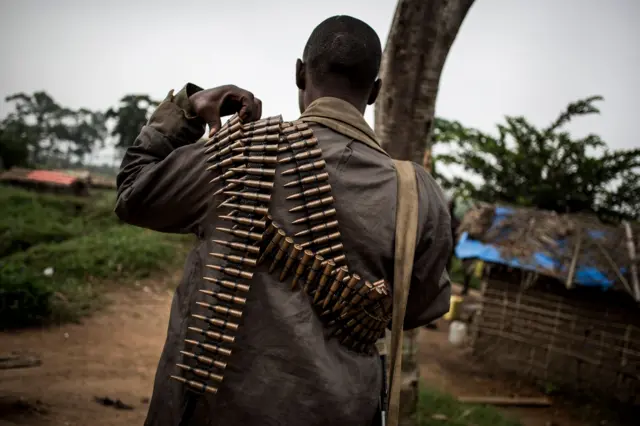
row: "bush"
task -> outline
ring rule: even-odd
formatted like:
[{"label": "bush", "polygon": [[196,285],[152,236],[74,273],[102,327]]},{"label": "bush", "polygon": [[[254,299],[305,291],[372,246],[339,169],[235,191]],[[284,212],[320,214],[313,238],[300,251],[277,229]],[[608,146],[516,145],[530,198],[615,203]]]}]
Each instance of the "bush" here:
[{"label": "bush", "polygon": [[55,243],[119,224],[119,219],[112,213],[116,195],[111,192],[100,192],[90,199],[67,196],[45,195],[4,186],[0,186],[0,258],[22,251],[41,243]]},{"label": "bush", "polygon": [[[0,186],[0,302],[0,328],[12,328],[37,324],[73,320],[92,311],[101,300],[98,285],[101,280],[127,280],[143,278],[156,271],[173,269],[183,262],[187,247],[188,237],[154,232],[122,224],[113,213],[115,195],[112,191],[100,192],[89,199],[39,194]],[[53,274],[48,276],[43,272],[48,268],[53,268]]]},{"label": "bush", "polygon": [[[57,322],[76,318],[92,307],[99,297],[91,288],[96,279],[137,279],[149,276],[152,272],[174,268],[184,259],[185,247],[185,237],[162,234],[125,225],[121,225],[100,232],[58,243],[39,244],[23,252],[16,253],[1,260],[0,273],[0,328],[11,328],[18,325],[32,325],[49,319]],[[53,267],[53,276],[45,276],[44,269]]]}]

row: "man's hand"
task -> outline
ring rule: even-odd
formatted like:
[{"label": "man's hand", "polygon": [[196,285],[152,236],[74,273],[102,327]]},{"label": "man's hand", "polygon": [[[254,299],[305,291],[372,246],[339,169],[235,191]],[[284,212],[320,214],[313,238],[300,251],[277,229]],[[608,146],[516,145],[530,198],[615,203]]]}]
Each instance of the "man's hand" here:
[{"label": "man's hand", "polygon": [[221,117],[238,113],[241,119],[245,122],[255,121],[261,118],[262,110],[262,106],[261,101],[250,92],[233,85],[226,85],[210,89],[200,91],[190,96],[189,99],[197,115],[206,121],[210,128],[209,137],[213,136],[221,127]]}]

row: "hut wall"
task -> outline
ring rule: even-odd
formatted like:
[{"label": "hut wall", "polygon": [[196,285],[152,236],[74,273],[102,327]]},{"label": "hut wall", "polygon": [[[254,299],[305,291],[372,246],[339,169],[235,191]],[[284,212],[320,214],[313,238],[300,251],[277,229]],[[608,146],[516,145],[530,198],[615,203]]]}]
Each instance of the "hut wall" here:
[{"label": "hut wall", "polygon": [[488,274],[483,283],[481,309],[477,312],[472,328],[472,344],[474,353],[484,361],[505,370],[533,379],[543,385],[610,397],[626,402],[638,403],[640,399],[640,318],[638,306],[628,295],[592,289],[580,289],[566,290],[561,282],[541,277],[532,284],[522,272],[495,269]]}]

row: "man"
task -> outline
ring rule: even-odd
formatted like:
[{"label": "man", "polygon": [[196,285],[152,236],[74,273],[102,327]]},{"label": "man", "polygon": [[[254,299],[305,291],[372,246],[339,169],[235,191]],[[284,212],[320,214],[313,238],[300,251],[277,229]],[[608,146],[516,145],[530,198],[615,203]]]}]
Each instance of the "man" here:
[{"label": "man", "polygon": [[[295,73],[302,117],[288,124],[277,117],[246,124],[261,117],[261,103],[251,93],[230,85],[204,91],[190,83],[175,96],[171,91],[141,132],[134,146],[127,149],[118,178],[117,216],[131,224],[165,232],[195,233],[200,241],[188,257],[184,277],[174,296],[166,342],[158,367],[146,426],[182,425],[299,425],[370,426],[377,418],[382,380],[380,361],[371,344],[388,323],[394,260],[394,241],[397,182],[393,162],[381,148],[362,114],[375,100],[382,82],[377,78],[381,57],[380,39],[366,23],[347,16],[336,16],[323,21],[311,34]],[[418,242],[404,328],[421,327],[447,312],[450,290],[448,280],[440,281],[451,246],[449,215],[440,188],[420,166],[415,167],[420,200]],[[208,144],[196,143],[207,123],[216,137]],[[237,112],[239,116],[221,128],[219,118]],[[229,234],[245,240],[224,240]],[[224,296],[230,287],[239,292]]]}]

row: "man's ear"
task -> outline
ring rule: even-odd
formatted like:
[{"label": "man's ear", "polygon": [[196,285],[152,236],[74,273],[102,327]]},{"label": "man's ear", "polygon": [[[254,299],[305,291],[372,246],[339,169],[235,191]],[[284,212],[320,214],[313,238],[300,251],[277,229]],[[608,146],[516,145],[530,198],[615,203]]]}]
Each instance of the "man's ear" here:
[{"label": "man's ear", "polygon": [[381,87],[382,83],[381,79],[378,78],[374,83],[368,99],[367,101],[367,105],[371,105],[374,104],[379,94]]},{"label": "man's ear", "polygon": [[306,84],[305,75],[306,71],[305,69],[305,65],[302,61],[301,59],[297,59],[296,64],[295,76],[296,80],[296,84],[297,88],[301,90],[305,90],[305,82]]}]

